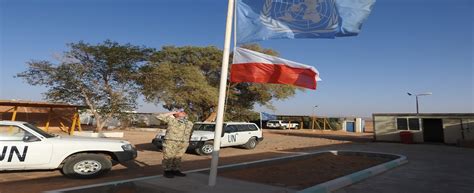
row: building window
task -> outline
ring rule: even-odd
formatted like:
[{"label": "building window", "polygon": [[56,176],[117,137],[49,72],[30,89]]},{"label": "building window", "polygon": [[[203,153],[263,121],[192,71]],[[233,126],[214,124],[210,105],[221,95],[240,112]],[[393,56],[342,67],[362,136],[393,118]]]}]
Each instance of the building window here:
[{"label": "building window", "polygon": [[409,125],[409,130],[420,130],[420,120],[417,118],[410,118],[408,119]]},{"label": "building window", "polygon": [[407,119],[405,118],[397,118],[397,129],[400,130],[408,130],[408,126]]},{"label": "building window", "polygon": [[400,130],[420,130],[420,119],[418,118],[397,118],[397,129]]}]

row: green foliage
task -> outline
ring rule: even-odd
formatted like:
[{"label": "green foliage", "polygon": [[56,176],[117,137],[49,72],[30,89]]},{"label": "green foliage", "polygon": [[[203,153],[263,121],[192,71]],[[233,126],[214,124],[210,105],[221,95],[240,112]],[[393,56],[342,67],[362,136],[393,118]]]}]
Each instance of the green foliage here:
[{"label": "green foliage", "polygon": [[[191,46],[181,47],[167,46],[153,54],[149,63],[140,69],[141,75],[138,82],[147,101],[156,103],[160,102],[164,103],[163,107],[169,110],[176,109],[184,109],[190,116],[194,120],[204,120],[217,108],[218,88],[220,77],[222,55],[222,51],[215,47],[195,47]],[[295,94],[296,88],[292,86],[269,84],[239,83],[238,84],[232,83],[229,87],[225,116],[226,120],[239,121],[248,121],[258,119],[258,114],[252,110],[256,104],[273,108],[271,101],[275,99],[280,100],[287,99]],[[275,55],[279,55],[276,51],[269,49],[264,49],[256,44],[243,46],[243,47],[268,54]]]},{"label": "green foliage", "polygon": [[169,110],[176,109],[184,109],[189,115],[192,120],[199,120],[210,115],[217,101],[218,97],[217,85],[219,84],[219,78],[220,74],[219,67],[219,60],[222,56],[222,52],[218,49],[214,47],[178,47],[168,46],[155,53],[148,64],[140,69],[142,76],[137,80],[141,86],[143,95],[147,101],[156,103],[160,102],[164,103],[163,107]]},{"label": "green foliage", "polygon": [[[136,109],[138,95],[143,94],[147,102],[162,103],[167,110],[183,109],[190,115],[191,120],[204,120],[217,109],[218,89],[220,78],[222,54],[222,50],[212,46],[206,47],[187,46],[183,47],[167,46],[158,51],[149,48],[136,46],[129,44],[121,44],[107,40],[96,45],[80,42],[67,45],[69,49],[57,63],[46,61],[34,61],[28,62],[28,69],[16,75],[32,85],[44,86],[49,89],[44,95],[47,100],[59,102],[66,102],[79,105],[86,104],[94,114],[97,124],[96,130],[100,131],[109,119],[123,117],[125,112]],[[225,118],[229,121],[248,121],[258,119],[258,114],[252,110],[256,104],[272,108],[272,101],[286,99],[294,95],[298,88],[286,85],[243,83],[229,83]],[[279,56],[275,50],[265,49],[256,44],[242,46],[243,47],[271,55]]]},{"label": "green foliage", "polygon": [[95,45],[82,42],[69,44],[68,46],[70,50],[64,53],[63,57],[56,65],[49,61],[32,61],[28,62],[28,69],[16,75],[18,77],[23,78],[28,84],[45,86],[49,89],[44,95],[47,100],[59,102],[64,102],[81,105],[86,104],[93,112],[97,122],[97,126],[96,131],[100,131],[107,121],[114,117],[119,117],[123,112],[136,109],[136,100],[139,93],[136,85],[130,77],[137,76],[140,65],[145,61],[147,61],[150,55],[155,50],[128,44],[121,44],[107,40],[102,43]]},{"label": "green foliage", "polygon": [[342,120],[339,118],[328,118],[328,121],[333,131],[334,130],[341,130],[342,128]]},{"label": "green foliage", "polygon": [[339,118],[319,118],[316,124],[320,126],[319,127],[315,126],[316,130],[318,128],[324,129],[324,125],[328,123],[330,124],[328,125],[326,125],[326,129],[337,130],[341,130],[342,128],[342,120]]}]

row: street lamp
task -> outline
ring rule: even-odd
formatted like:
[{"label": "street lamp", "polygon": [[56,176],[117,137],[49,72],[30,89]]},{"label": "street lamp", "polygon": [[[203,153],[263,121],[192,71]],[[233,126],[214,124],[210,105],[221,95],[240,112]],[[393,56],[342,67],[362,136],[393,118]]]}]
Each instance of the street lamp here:
[{"label": "street lamp", "polygon": [[425,96],[432,95],[432,92],[421,93],[417,94],[411,94],[413,93],[408,92],[406,93],[410,96],[414,96],[413,95],[416,97],[416,113],[418,116],[419,112],[419,106],[418,97],[421,96]]},{"label": "street lamp", "polygon": [[315,105],[314,107],[313,105],[312,112],[312,128],[314,131],[315,119],[315,110],[318,106],[319,105]]},{"label": "street lamp", "polygon": [[313,106],[313,110],[312,108],[313,112],[313,118],[315,114],[315,109],[319,106],[317,105]]}]

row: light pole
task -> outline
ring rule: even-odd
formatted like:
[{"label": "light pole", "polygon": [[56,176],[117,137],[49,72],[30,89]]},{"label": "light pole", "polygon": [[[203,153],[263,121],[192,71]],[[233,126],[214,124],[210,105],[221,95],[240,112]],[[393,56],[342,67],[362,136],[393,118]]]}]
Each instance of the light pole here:
[{"label": "light pole", "polygon": [[418,97],[421,96],[425,96],[432,95],[432,93],[430,92],[415,94],[413,94],[409,92],[406,93],[410,96],[414,96],[413,95],[416,97],[416,113],[418,116],[419,112],[419,106]]},{"label": "light pole", "polygon": [[318,106],[319,105],[315,105],[314,107],[313,105],[312,112],[312,128],[314,131],[315,119],[315,110]]}]

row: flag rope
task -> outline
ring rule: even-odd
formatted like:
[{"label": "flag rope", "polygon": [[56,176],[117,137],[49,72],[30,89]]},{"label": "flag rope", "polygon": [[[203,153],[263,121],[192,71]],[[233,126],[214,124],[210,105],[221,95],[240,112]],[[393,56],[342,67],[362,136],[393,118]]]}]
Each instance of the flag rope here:
[{"label": "flag rope", "polygon": [[234,54],[237,46],[237,1],[239,0],[235,0],[234,3],[234,18],[233,29],[234,27],[233,32],[233,48]]}]

